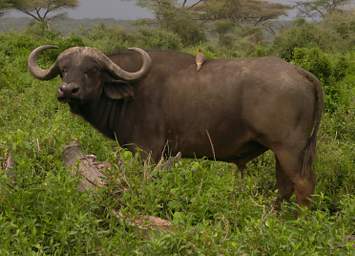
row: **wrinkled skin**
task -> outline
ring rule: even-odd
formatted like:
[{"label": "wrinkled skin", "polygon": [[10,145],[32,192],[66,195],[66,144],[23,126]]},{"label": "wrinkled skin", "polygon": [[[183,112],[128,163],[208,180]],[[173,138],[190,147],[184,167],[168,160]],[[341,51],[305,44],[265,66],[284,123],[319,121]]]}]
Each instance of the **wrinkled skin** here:
[{"label": "wrinkled skin", "polygon": [[[279,192],[278,203],[289,199],[294,192],[299,205],[308,205],[310,197],[314,190],[315,181],[311,166],[314,156],[317,132],[323,105],[322,93],[318,80],[311,74],[276,57],[269,57],[241,60],[217,60],[207,61],[199,72],[196,72],[194,57],[187,54],[163,51],[148,51],[153,63],[148,71],[142,78],[128,81],[112,74],[97,64],[94,59],[73,53],[58,59],[58,71],[64,83],[58,90],[58,99],[69,103],[71,111],[81,116],[101,132],[111,139],[117,138],[120,144],[133,151],[138,147],[158,161],[162,154],[175,154],[180,151],[183,157],[205,157],[237,164],[240,169],[244,169],[246,163],[268,150],[273,150],[276,160],[276,175]],[[133,72],[139,69],[143,63],[137,52],[127,51],[109,56],[112,61],[128,72]]]}]

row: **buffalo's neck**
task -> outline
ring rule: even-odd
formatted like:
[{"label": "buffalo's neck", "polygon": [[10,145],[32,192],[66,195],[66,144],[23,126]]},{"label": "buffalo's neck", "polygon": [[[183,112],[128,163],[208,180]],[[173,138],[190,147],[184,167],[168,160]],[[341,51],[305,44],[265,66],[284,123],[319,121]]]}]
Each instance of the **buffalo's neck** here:
[{"label": "buffalo's neck", "polygon": [[[102,133],[106,136],[112,139],[119,139],[120,137],[118,131],[123,120],[125,113],[126,104],[125,100],[113,100],[103,96],[97,101],[84,104],[72,111],[81,116],[93,126]],[[123,139],[120,139],[119,143],[124,143]]]}]

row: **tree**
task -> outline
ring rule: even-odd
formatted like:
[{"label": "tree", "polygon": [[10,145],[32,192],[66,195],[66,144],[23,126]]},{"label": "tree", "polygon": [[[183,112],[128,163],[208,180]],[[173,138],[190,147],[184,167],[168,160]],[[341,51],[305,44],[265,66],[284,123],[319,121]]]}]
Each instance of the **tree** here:
[{"label": "tree", "polygon": [[5,12],[5,11],[11,7],[10,1],[8,0],[0,0],[0,18]]},{"label": "tree", "polygon": [[171,2],[169,3],[172,4],[176,7],[187,9],[190,9],[208,0],[181,0],[183,1],[177,0],[170,0],[166,1],[162,0],[135,0],[137,1],[139,5],[151,8],[154,8],[155,6],[163,4],[167,2]]},{"label": "tree", "polygon": [[48,21],[59,15],[62,15],[62,13],[58,13],[61,9],[70,8],[76,7],[78,4],[78,0],[10,0],[11,5],[12,3],[12,8],[17,10],[31,17],[38,22],[46,26],[48,25]]},{"label": "tree", "polygon": [[184,42],[188,41],[193,42],[201,41],[203,28],[206,23],[212,27],[216,23],[216,30],[221,39],[225,41],[229,40],[224,35],[236,25],[250,25],[255,26],[262,25],[267,28],[267,21],[274,19],[284,14],[289,7],[281,4],[277,4],[259,0],[169,0],[136,0],[140,5],[150,9],[154,12],[158,25],[163,28],[174,32],[182,38]]},{"label": "tree", "polygon": [[268,1],[254,0],[205,0],[199,2],[191,7],[195,11],[200,13],[203,20],[215,21],[224,19],[232,22],[239,25],[244,24],[251,24],[258,25],[272,19],[274,19],[282,15],[284,15],[289,6],[281,4],[266,2]]},{"label": "tree", "polygon": [[249,23],[257,25],[271,19],[273,19],[285,14],[286,10],[290,8],[289,6],[261,0],[185,0],[181,1],[177,0],[138,0],[139,4],[154,10],[156,10],[157,6],[162,7],[167,6],[167,2],[171,6],[173,6],[177,9],[183,9],[193,15],[194,19],[197,19],[206,22],[206,21],[229,20],[236,24]]},{"label": "tree", "polygon": [[328,14],[338,11],[341,11],[340,7],[342,7],[346,4],[350,3],[352,1],[350,0],[311,0],[309,1],[298,1],[295,6],[298,10],[300,15],[304,17],[307,17],[312,19],[319,18],[323,18]]},{"label": "tree", "polygon": [[150,8],[154,13],[156,18],[156,22],[158,26],[162,29],[173,32],[179,36],[185,44],[192,44],[197,43],[204,40],[205,36],[202,28],[201,30],[202,23],[196,18],[195,14],[189,11],[189,8],[193,6],[187,5],[187,1],[180,3],[175,0],[139,0],[138,3],[142,6]]}]

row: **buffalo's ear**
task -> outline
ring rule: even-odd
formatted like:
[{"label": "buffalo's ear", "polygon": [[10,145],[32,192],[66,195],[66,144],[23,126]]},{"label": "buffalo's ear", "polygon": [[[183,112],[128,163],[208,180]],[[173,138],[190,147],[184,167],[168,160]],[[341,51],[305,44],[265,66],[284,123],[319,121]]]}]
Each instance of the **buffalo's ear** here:
[{"label": "buffalo's ear", "polygon": [[122,80],[118,80],[106,77],[104,85],[104,92],[106,95],[108,97],[116,100],[130,97],[134,97],[134,91],[133,86],[126,81]]},{"label": "buffalo's ear", "polygon": [[104,88],[104,92],[106,95],[108,97],[116,100],[129,97],[134,97],[134,92],[133,88],[130,84],[118,83],[120,84],[114,83],[105,83]]}]

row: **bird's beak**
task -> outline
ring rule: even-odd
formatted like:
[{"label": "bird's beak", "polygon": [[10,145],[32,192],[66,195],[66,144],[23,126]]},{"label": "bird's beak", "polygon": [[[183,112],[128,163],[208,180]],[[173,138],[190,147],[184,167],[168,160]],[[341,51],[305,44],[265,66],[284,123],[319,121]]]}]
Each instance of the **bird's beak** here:
[{"label": "bird's beak", "polygon": [[199,71],[201,69],[202,65],[202,63],[196,63],[197,67],[197,71]]}]

